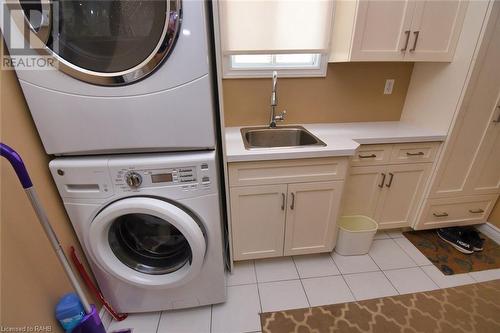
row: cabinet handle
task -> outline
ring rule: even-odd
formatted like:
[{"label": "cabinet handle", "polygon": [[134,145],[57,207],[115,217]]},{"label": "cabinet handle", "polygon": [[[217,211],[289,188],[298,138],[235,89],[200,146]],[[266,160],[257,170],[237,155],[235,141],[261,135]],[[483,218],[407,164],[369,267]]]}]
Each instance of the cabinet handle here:
[{"label": "cabinet handle", "polygon": [[388,184],[386,184],[386,187],[390,188],[391,187],[394,176],[394,175],[393,173],[389,173],[390,178]]},{"label": "cabinet handle", "polygon": [[408,157],[409,156],[423,156],[424,154],[424,152],[420,152],[422,151],[415,153],[408,152],[406,153]]},{"label": "cabinet handle", "polygon": [[383,188],[384,183],[385,183],[386,174],[385,173],[381,173],[382,177],[383,177],[381,182],[378,186],[381,188]]},{"label": "cabinet handle", "polygon": [[447,217],[448,215],[448,213],[444,212],[440,213],[434,213],[432,214],[436,217]]},{"label": "cabinet handle", "polygon": [[284,212],[285,206],[285,195],[286,194],[282,193],[282,201],[281,210],[283,210]]},{"label": "cabinet handle", "polygon": [[377,156],[376,154],[364,155],[359,154],[359,156],[358,154],[359,158],[363,159],[366,158],[376,158]]},{"label": "cabinet handle", "polygon": [[404,33],[406,34],[406,38],[405,45],[401,50],[403,52],[405,52],[407,50],[409,41],[410,34],[410,30],[406,30]]},{"label": "cabinet handle", "polygon": [[482,209],[475,209],[477,210],[470,209],[469,212],[474,214],[483,213],[484,213],[484,210]]},{"label": "cabinet handle", "polygon": [[415,38],[413,46],[409,51],[412,52],[416,50],[417,43],[419,35],[419,31],[414,31],[414,34]]},{"label": "cabinet handle", "polygon": [[292,210],[294,209],[295,199],[295,195],[293,192],[291,193],[292,201],[290,207],[291,211]]}]

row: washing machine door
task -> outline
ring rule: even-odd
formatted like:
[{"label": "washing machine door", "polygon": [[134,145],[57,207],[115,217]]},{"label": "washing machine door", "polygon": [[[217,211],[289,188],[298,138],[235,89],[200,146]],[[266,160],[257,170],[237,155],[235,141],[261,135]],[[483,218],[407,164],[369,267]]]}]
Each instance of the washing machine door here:
[{"label": "washing machine door", "polygon": [[154,198],[146,197],[134,197],[122,199],[111,204],[98,213],[91,223],[86,245],[98,266],[106,272],[128,283],[140,286],[159,287],[164,288],[182,285],[198,275],[202,267],[206,249],[206,242],[203,230],[195,215],[180,207],[169,202]]},{"label": "washing machine door", "polygon": [[[99,85],[121,85],[133,83],[149,75],[166,59],[173,48],[180,29],[181,17],[181,0],[53,0],[18,0],[10,5],[14,17],[18,12],[24,13],[22,21],[16,20],[22,31],[28,32],[27,41],[40,53],[56,57],[58,69],[77,79]],[[39,47],[41,42],[44,47]]]}]

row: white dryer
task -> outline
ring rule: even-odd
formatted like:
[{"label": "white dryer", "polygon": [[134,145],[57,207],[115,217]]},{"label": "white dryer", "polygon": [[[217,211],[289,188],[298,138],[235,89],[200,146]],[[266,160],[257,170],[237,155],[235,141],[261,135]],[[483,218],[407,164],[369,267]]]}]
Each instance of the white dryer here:
[{"label": "white dryer", "polygon": [[3,34],[12,56],[41,59],[54,62],[56,66],[51,70],[29,70],[17,61],[16,72],[37,128],[47,153],[59,155],[82,155],[131,152],[178,151],[212,149],[215,145],[213,89],[210,67],[208,7],[204,1],[161,0],[149,1],[127,1],[105,0],[94,1],[0,0],[0,18]]},{"label": "white dryer", "polygon": [[114,156],[110,157],[66,157],[51,161],[50,169],[68,214],[102,292],[107,300],[120,312],[141,312],[183,308],[223,302],[226,297],[221,218],[215,152],[211,152]]}]

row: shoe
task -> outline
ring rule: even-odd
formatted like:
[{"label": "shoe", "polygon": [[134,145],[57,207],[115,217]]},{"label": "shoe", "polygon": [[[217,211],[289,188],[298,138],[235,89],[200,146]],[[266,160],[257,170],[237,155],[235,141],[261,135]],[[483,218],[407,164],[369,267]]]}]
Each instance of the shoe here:
[{"label": "shoe", "polygon": [[481,238],[479,233],[473,228],[469,228],[464,230],[464,236],[466,240],[467,241],[472,245],[473,249],[473,251],[482,251],[485,239]]},{"label": "shoe", "polygon": [[451,245],[459,251],[465,254],[470,254],[474,253],[473,246],[467,239],[464,234],[464,230],[460,228],[456,227],[452,227],[448,228],[441,228],[437,230],[437,235],[443,240]]}]

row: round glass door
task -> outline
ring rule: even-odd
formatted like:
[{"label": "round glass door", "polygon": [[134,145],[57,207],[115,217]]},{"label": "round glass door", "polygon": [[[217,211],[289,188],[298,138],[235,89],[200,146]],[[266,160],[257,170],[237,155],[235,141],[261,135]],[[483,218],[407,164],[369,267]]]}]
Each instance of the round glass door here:
[{"label": "round glass door", "polygon": [[169,202],[154,198],[146,197],[132,197],[119,200],[105,207],[92,221],[85,239],[85,245],[97,265],[106,272],[126,282],[141,286],[171,287],[183,284],[199,274],[203,264],[206,250],[206,242],[201,222],[196,219],[194,214],[179,206]]},{"label": "round glass door", "polygon": [[108,233],[108,238],[110,246],[114,254],[125,264],[136,271],[148,274],[165,274],[173,272],[179,269],[191,260],[192,255],[190,246],[186,238],[177,228],[167,221],[156,216],[144,214],[127,214],[117,218],[112,224]]},{"label": "round glass door", "polygon": [[[58,69],[80,80],[99,85],[122,85],[131,83],[141,79],[152,73],[168,56],[173,48],[179,33],[181,20],[181,0],[41,0],[31,1],[19,0],[17,8],[21,7],[25,15],[24,25],[23,29],[29,31],[47,46],[36,51],[50,54],[58,60]],[[11,7],[16,10],[16,4]]]}]

